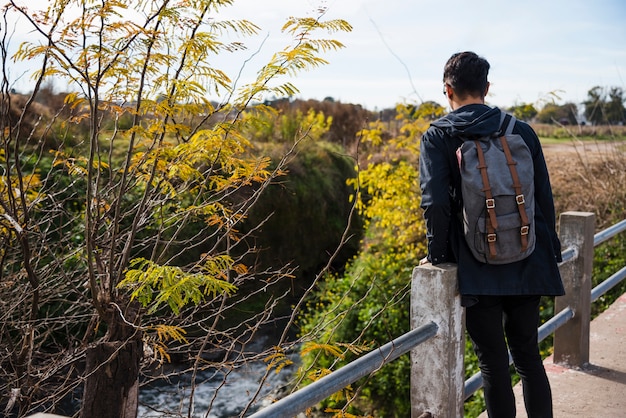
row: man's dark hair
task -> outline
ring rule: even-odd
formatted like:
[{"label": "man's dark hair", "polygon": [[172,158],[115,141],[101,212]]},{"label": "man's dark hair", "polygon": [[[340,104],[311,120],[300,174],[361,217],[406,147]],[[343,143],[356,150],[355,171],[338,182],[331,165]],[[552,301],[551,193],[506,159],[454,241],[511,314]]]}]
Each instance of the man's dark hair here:
[{"label": "man's dark hair", "polygon": [[459,96],[464,98],[468,96],[484,96],[487,88],[488,82],[487,78],[490,66],[487,60],[472,52],[467,51],[453,54],[447,62],[444,69],[443,81],[451,86],[455,93]]}]

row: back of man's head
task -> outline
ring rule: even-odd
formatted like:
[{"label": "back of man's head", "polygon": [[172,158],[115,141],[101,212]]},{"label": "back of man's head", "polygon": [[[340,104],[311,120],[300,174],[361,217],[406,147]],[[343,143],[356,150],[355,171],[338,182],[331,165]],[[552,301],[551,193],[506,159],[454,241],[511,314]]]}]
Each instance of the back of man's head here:
[{"label": "back of man's head", "polygon": [[470,51],[453,54],[447,62],[444,69],[443,81],[451,87],[457,95],[464,98],[468,96],[477,97],[484,97],[486,93],[488,85],[488,74],[490,66],[487,60]]}]

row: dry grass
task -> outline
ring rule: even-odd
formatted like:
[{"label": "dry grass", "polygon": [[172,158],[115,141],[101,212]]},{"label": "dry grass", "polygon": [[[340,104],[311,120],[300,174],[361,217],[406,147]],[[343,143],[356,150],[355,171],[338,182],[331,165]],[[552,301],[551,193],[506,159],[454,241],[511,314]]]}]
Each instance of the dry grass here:
[{"label": "dry grass", "polygon": [[557,214],[566,211],[585,211],[594,212],[597,218],[596,223],[597,228],[603,228],[619,220],[626,218],[626,141],[577,141],[572,140],[554,144],[544,145],[544,152],[551,178]]}]

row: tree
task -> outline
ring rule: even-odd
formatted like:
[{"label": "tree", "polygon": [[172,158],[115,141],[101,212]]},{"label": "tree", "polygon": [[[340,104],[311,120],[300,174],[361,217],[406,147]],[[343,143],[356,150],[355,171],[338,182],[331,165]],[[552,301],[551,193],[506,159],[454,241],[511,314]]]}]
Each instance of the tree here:
[{"label": "tree", "polygon": [[[316,37],[316,32],[351,30],[344,20],[323,21],[324,10],[317,18],[289,18],[283,28],[293,41],[258,71],[255,81],[242,85],[211,64],[216,56],[245,49],[241,41],[224,42],[225,34],[254,35],[260,28],[246,20],[219,20],[219,11],[233,0],[93,2],[57,0],[41,11],[33,12],[13,0],[4,11],[0,121],[1,167],[0,205],[2,346],[0,382],[5,410],[21,416],[39,410],[52,411],[85,380],[81,412],[84,417],[134,417],[137,413],[138,376],[147,366],[143,352],[152,352],[155,364],[161,364],[174,356],[187,358],[194,376],[211,357],[225,359],[211,363],[228,371],[246,361],[245,347],[271,315],[280,295],[270,299],[264,309],[240,321],[224,321],[225,314],[242,307],[251,296],[237,293],[248,282],[260,282],[257,292],[263,292],[282,279],[290,277],[292,267],[285,265],[261,272],[241,262],[252,249],[237,230],[263,191],[283,173],[290,154],[305,136],[294,137],[294,144],[270,170],[270,159],[251,154],[253,144],[242,133],[248,108],[268,96],[291,96],[298,90],[287,78],[326,63],[321,54],[343,47],[337,40]],[[11,94],[7,21],[18,14],[38,39],[21,44],[13,60],[42,63],[34,75],[32,92],[24,96]],[[51,79],[68,85],[62,109],[49,114],[38,101]],[[281,346],[287,336],[286,330],[269,354],[267,375],[287,363]],[[243,409],[248,410],[258,400],[260,389]],[[218,103],[209,101],[210,95],[221,97]]]},{"label": "tree", "polygon": [[522,103],[511,107],[507,110],[510,112],[519,120],[528,121],[532,120],[538,113],[534,105],[530,103]]},{"label": "tree", "polygon": [[421,118],[427,120],[432,121],[444,115],[445,113],[445,108],[438,103],[433,101],[428,101],[420,104],[415,110],[412,117],[416,119],[420,119]]},{"label": "tree", "polygon": [[568,125],[567,124],[575,125],[578,124],[577,116],[578,112],[576,104],[572,103],[566,103],[562,105],[558,105],[554,103],[548,103],[537,113],[537,120],[542,123],[548,123],[552,124],[555,123]]},{"label": "tree", "polygon": [[593,124],[597,125],[603,123],[604,119],[603,111],[605,99],[605,95],[603,90],[600,86],[596,86],[588,91],[588,100],[584,102],[585,108],[584,114],[586,119]]},{"label": "tree", "polygon": [[584,102],[585,108],[585,116],[588,121],[595,125],[604,124],[616,124],[626,122],[626,109],[624,106],[625,99],[623,89],[619,87],[612,87],[608,90],[599,86],[596,86],[588,91],[588,99]]},{"label": "tree", "polygon": [[624,106],[624,101],[626,100],[623,89],[619,87],[611,87],[609,94],[609,100],[605,106],[605,113],[606,121],[610,124],[617,124],[626,122],[626,110]]}]

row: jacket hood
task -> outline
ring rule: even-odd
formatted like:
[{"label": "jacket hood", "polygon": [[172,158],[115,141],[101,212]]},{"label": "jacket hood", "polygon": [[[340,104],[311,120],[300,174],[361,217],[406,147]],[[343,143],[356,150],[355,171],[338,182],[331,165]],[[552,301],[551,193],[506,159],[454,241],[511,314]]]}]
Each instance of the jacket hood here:
[{"label": "jacket hood", "polygon": [[492,108],[486,105],[480,104],[471,104],[460,108],[433,122],[431,125],[442,130],[451,137],[461,137],[465,139],[471,138],[474,139],[493,135],[500,130],[501,113],[500,109],[496,107]]}]

